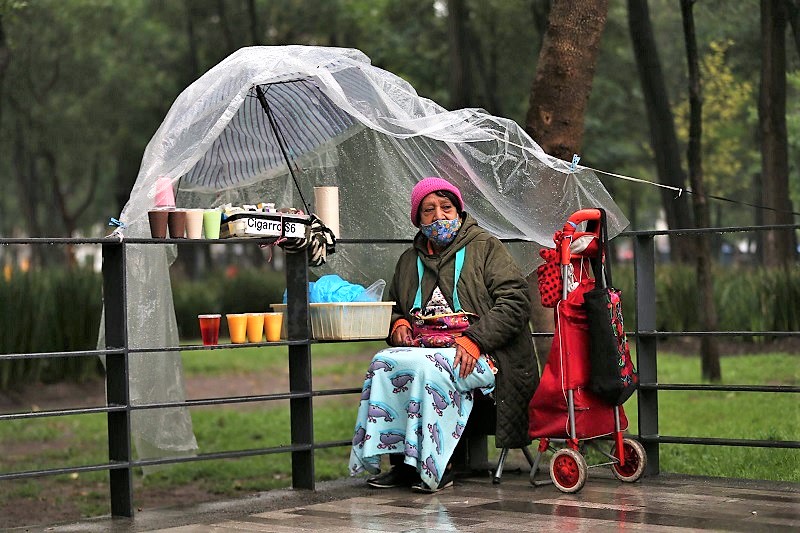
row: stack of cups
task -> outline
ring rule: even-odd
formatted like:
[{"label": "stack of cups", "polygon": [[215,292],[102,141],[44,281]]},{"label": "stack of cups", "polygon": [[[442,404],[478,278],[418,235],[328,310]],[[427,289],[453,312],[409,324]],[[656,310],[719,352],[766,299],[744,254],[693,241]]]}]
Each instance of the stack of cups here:
[{"label": "stack of cups", "polygon": [[154,209],[149,211],[148,215],[152,237],[157,239],[166,238],[168,229],[171,238],[184,238],[186,230],[186,222],[187,218],[185,210],[179,210],[175,208],[175,198],[171,179],[167,177],[161,176],[157,178],[155,186],[155,205]]}]

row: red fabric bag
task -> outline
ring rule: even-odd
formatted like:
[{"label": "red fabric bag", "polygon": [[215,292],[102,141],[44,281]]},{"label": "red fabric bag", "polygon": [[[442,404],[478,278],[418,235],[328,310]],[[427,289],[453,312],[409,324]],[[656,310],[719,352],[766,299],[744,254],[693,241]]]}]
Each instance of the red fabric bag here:
[{"label": "red fabric bag", "polygon": [[555,249],[549,248],[542,248],[539,253],[541,257],[545,260],[545,263],[537,267],[537,279],[542,305],[549,308],[554,308],[562,298],[563,286],[563,282],[558,255]]}]

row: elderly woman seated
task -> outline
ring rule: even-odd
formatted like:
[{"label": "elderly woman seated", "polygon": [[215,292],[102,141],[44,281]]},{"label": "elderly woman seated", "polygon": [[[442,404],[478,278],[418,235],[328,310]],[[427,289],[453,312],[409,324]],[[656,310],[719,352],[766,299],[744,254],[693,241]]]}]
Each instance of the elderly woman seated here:
[{"label": "elderly woman seated", "polygon": [[461,193],[454,185],[439,177],[427,177],[415,185],[411,197],[411,221],[419,230],[412,246],[400,256],[387,297],[394,302],[388,348],[375,355],[367,371],[357,417],[350,460],[351,475],[364,471],[379,474],[381,455],[390,454],[391,470],[368,479],[368,484],[376,488],[410,486],[414,491],[432,493],[454,484],[451,457],[469,418],[477,394],[493,394],[497,407],[496,447],[517,448],[529,444],[527,406],[539,380],[528,325],[530,306],[527,282],[502,242],[480,227],[464,209]]}]

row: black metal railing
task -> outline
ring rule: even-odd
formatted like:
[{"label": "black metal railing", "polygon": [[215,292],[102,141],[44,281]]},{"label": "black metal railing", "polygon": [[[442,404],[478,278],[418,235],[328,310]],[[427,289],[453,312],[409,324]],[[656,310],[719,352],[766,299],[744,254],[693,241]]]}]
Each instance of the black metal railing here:
[{"label": "black metal railing", "polygon": [[674,390],[711,391],[727,391],[734,390],[751,392],[786,393],[799,393],[800,386],[760,386],[705,384],[662,384],[658,382],[657,365],[657,343],[659,337],[672,336],[696,336],[715,335],[776,337],[781,336],[800,336],[800,332],[778,331],[716,332],[706,331],[676,332],[658,331],[656,326],[655,237],[661,235],[677,236],[752,231],[785,230],[797,231],[798,225],[731,227],[723,228],[625,232],[620,237],[634,239],[634,282],[636,305],[636,331],[632,333],[636,339],[637,360],[640,383],[638,393],[638,412],[639,438],[647,454],[646,475],[657,475],[660,471],[659,444],[689,444],[719,446],[739,446],[781,448],[800,448],[800,441],[785,441],[746,439],[705,438],[661,435],[659,430],[658,391]]},{"label": "black metal railing", "polygon": [[[243,346],[235,345],[131,348],[129,343],[126,292],[126,246],[133,244],[158,245],[168,244],[261,243],[252,239],[226,239],[217,241],[176,239],[109,239],[0,239],[0,245],[72,245],[95,244],[102,246],[105,349],[82,351],[11,354],[0,355],[0,361],[79,356],[104,356],[106,360],[106,406],[17,413],[0,413],[0,421],[64,416],[77,414],[106,413],[108,425],[108,462],[95,464],[24,471],[0,472],[0,481],[64,474],[108,470],[111,514],[115,516],[132,516],[134,512],[133,497],[133,469],[137,467],[284,453],[291,453],[292,487],[312,490],[315,486],[314,450],[350,445],[350,441],[315,442],[313,436],[313,397],[359,393],[360,387],[314,391],[311,369],[311,341],[307,286],[308,274],[305,254],[286,254],[287,316],[287,340],[276,343],[249,344],[245,346],[270,346],[279,344],[288,346],[289,391],[285,393],[250,396],[208,398],[176,402],[131,404],[128,371],[130,353],[218,349]],[[654,238],[660,235],[679,235],[779,229],[798,230],[800,225],[783,226],[625,232],[617,237],[634,241],[634,273],[636,308],[636,329],[629,334],[636,339],[638,369],[641,383],[638,391],[639,435],[648,456],[646,475],[659,474],[659,445],[666,443],[781,448],[800,448],[800,441],[786,441],[706,438],[659,435],[658,392],[667,390],[734,391],[778,393],[799,393],[800,387],[698,384],[660,384],[657,379],[657,341],[662,336],[742,335],[755,336],[799,336],[800,332],[776,331],[716,332],[665,332],[656,329],[655,253]],[[134,410],[257,402],[288,399],[290,412],[290,445],[199,454],[194,456],[157,459],[133,459],[131,441],[131,414]],[[341,239],[338,244],[345,246],[369,243],[408,243],[408,240],[387,240]],[[534,333],[538,337],[548,333]]]}]

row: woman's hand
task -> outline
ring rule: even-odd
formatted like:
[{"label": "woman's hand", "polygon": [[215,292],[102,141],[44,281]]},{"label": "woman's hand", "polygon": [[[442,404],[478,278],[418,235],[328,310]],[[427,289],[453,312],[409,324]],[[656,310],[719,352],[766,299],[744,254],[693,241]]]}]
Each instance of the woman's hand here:
[{"label": "woman's hand", "polygon": [[467,377],[475,368],[477,364],[477,360],[471,355],[461,345],[456,345],[456,354],[454,360],[454,366],[459,367],[459,374],[462,379]]},{"label": "woman's hand", "polygon": [[412,342],[411,329],[405,325],[401,325],[396,328],[392,334],[391,340],[394,346],[412,346]]}]

